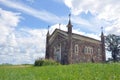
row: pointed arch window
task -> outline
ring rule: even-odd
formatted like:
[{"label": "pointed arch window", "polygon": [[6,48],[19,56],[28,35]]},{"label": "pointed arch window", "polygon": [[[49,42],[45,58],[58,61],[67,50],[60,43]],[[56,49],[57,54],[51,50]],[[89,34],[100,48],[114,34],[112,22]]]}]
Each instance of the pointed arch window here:
[{"label": "pointed arch window", "polygon": [[78,44],[75,44],[74,51],[77,55],[78,54],[79,50]]}]

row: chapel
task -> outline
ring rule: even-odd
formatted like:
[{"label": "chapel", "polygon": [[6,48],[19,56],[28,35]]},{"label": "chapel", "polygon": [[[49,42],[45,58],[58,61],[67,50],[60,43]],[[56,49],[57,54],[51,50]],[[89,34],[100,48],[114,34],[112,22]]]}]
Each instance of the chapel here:
[{"label": "chapel", "polygon": [[97,40],[93,38],[78,34],[74,33],[72,33],[72,28],[73,26],[71,22],[70,16],[69,15],[69,20],[67,26],[65,26],[69,29],[66,31],[64,31],[59,29],[55,29],[53,33],[50,36],[49,29],[46,36],[46,51],[45,58],[47,59],[51,59],[56,61],[62,64],[70,64],[84,62],[104,62],[106,60],[105,55],[105,47],[104,34],[102,30],[101,33],[101,40]]}]

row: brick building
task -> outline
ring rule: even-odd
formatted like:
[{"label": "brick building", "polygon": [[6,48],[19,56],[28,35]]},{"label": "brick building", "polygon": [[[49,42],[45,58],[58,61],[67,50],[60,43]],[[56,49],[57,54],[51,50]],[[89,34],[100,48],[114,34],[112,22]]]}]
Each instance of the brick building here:
[{"label": "brick building", "polygon": [[62,64],[68,64],[84,62],[104,62],[105,60],[105,50],[104,35],[102,31],[101,34],[101,41],[88,37],[81,35],[73,33],[72,32],[72,26],[71,21],[69,16],[69,21],[67,26],[68,30],[67,32],[65,31],[63,31],[59,29],[55,29],[55,31],[50,35],[48,30],[48,32],[46,38],[46,54],[45,58],[48,59],[52,59],[61,63]]}]

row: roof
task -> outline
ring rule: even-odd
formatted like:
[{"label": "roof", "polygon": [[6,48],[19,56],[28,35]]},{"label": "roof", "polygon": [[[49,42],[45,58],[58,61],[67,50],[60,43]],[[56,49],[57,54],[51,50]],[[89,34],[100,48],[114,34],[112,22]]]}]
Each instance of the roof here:
[{"label": "roof", "polygon": [[[93,38],[82,35],[74,33],[72,33],[72,37],[73,39],[82,40],[94,43],[101,43],[101,41]],[[68,33],[67,35],[67,32],[59,29],[55,29],[55,30],[50,36],[50,41],[53,40],[56,35],[54,34],[60,34],[64,35],[67,40]]]}]

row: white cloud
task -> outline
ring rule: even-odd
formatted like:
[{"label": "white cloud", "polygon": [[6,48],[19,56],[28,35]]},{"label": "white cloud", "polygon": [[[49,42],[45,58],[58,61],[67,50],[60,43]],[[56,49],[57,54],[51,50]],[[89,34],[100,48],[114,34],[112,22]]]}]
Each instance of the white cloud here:
[{"label": "white cloud", "polygon": [[[95,17],[95,19],[96,20],[90,21],[98,24],[101,23],[101,26],[104,26],[105,28],[106,33],[111,33],[120,34],[120,28],[119,30],[120,24],[120,13],[119,15],[120,11],[120,1],[118,0],[117,1],[113,0],[64,0],[64,2],[66,5],[67,6],[71,9],[72,14],[77,16],[78,15],[79,15],[83,12],[87,13],[88,11],[92,13],[92,15],[96,16]],[[95,30],[96,29],[94,23],[93,26],[93,30]],[[104,23],[100,22],[102,21],[101,20],[103,21],[104,19]],[[104,25],[102,24],[106,24]],[[99,20],[99,23],[98,22]]]},{"label": "white cloud", "polygon": [[[6,26],[6,25],[12,27],[16,27],[18,22],[19,22],[19,19],[17,19],[21,17],[17,16],[21,13],[17,13],[13,14],[13,13],[9,11],[5,11],[0,8],[0,14],[1,12],[0,18],[0,22]],[[7,21],[7,25],[6,23]],[[5,23],[5,21],[6,21],[6,22]]]},{"label": "white cloud", "polygon": [[105,31],[109,33],[107,34],[114,34],[119,35],[120,33],[120,18],[116,20],[110,25],[106,26]]},{"label": "white cloud", "polygon": [[89,23],[91,22],[86,21],[88,20],[83,19],[78,16],[72,16],[72,22],[76,24],[80,24],[86,26],[93,26]]},{"label": "white cloud", "polygon": [[60,29],[66,31],[67,31],[67,28],[65,24],[55,24],[51,26],[50,27],[49,31],[51,35],[53,33],[55,29]]},{"label": "white cloud", "polygon": [[11,13],[13,12],[2,10],[0,7],[0,37],[3,37],[0,39],[0,43],[4,43],[7,36],[12,32],[13,32],[18,23],[19,23],[20,19],[19,13]]},{"label": "white cloud", "polygon": [[[6,56],[7,61],[6,59],[5,61],[3,56],[3,59],[1,56],[1,60],[0,63],[8,63],[9,59],[11,62],[9,63],[17,64],[30,63],[34,63],[35,59],[39,58],[40,57],[44,58],[45,54],[45,43],[46,39],[45,41],[46,31],[48,30],[42,29],[38,29],[40,30],[36,29],[32,30],[33,29],[24,29],[24,31],[21,30],[19,31],[16,30],[16,32],[14,32],[7,37],[6,41],[7,42],[1,45],[0,43],[0,48],[1,48],[0,52],[0,56],[2,55]],[[24,37],[24,33],[26,34]],[[28,35],[30,36],[25,36]]]},{"label": "white cloud", "polygon": [[[99,18],[111,18],[111,15],[113,15],[115,16],[115,13],[117,17],[119,14],[118,13],[120,10],[119,11],[120,5],[119,7],[120,1],[118,0],[119,1],[109,0],[104,0],[106,1],[102,0],[87,0],[89,1],[83,0],[64,0],[65,4],[70,8],[71,8],[73,14],[76,15],[80,14],[82,12],[86,12],[90,11],[90,12],[99,16]],[[116,11],[118,12],[115,12]]]}]

